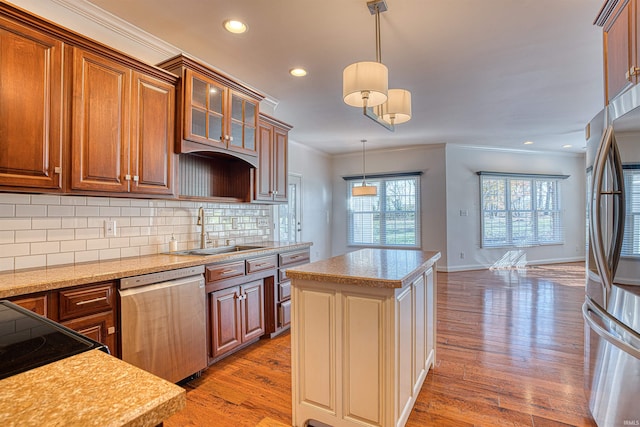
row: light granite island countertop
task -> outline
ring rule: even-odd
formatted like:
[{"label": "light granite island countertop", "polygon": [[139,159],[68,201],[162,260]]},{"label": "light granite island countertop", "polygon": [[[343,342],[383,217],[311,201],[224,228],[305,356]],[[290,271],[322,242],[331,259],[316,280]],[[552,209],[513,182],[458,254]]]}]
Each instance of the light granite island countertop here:
[{"label": "light granite island countertop", "polygon": [[98,350],[91,350],[0,380],[0,425],[20,427],[33,426],[55,426],[74,427],[96,426],[107,427],[126,426],[137,427],[156,426],[175,413],[183,409],[186,404],[186,393],[184,389]]},{"label": "light granite island countertop", "polygon": [[434,251],[383,249],[363,249],[340,256],[289,269],[285,272],[291,280],[291,298],[292,415],[293,425],[301,427],[312,421],[339,427],[399,427],[405,425],[429,370],[435,364],[436,344],[436,263],[441,254]]}]

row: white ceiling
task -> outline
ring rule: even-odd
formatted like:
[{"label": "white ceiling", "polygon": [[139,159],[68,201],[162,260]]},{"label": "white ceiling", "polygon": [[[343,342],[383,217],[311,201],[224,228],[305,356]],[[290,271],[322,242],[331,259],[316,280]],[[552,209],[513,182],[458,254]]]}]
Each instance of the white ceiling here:
[{"label": "white ceiling", "polygon": [[[604,0],[387,0],[388,10],[381,15],[382,60],[389,68],[389,87],[402,87],[411,90],[413,99],[413,115],[410,122],[400,125],[391,133],[363,116],[361,111],[342,102],[342,70],[350,63],[362,60],[375,60],[374,18],[366,7],[366,0],[91,0],[92,3],[248,84],[277,102],[274,116],[295,126],[289,135],[292,140],[328,153],[338,153],[359,150],[361,138],[368,139],[370,148],[394,147],[438,143],[505,147],[529,150],[563,150],[562,145],[573,144],[571,151],[582,151],[584,144],[584,126],[602,106],[602,29],[591,24]],[[241,19],[249,25],[249,31],[242,35],[233,35],[223,31],[222,22],[227,18]],[[306,78],[294,78],[287,73],[293,66],[303,66],[310,72]],[[526,140],[534,141],[535,145],[523,146]]]}]

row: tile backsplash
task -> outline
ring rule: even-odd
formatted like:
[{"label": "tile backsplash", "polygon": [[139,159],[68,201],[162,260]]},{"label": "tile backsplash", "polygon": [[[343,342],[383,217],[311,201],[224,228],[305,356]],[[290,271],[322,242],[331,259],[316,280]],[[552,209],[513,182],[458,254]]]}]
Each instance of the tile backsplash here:
[{"label": "tile backsplash", "polygon": [[[221,246],[229,243],[244,244],[273,240],[272,225],[272,207],[265,205],[213,203],[188,201],[55,195],[0,193],[0,271],[5,271],[121,258],[167,252],[172,234],[178,241],[178,250],[184,250],[200,247],[200,228],[197,224],[198,209],[202,206],[205,211],[205,227],[211,246]],[[105,224],[107,220],[116,222],[116,233],[114,237],[105,237]]]}]

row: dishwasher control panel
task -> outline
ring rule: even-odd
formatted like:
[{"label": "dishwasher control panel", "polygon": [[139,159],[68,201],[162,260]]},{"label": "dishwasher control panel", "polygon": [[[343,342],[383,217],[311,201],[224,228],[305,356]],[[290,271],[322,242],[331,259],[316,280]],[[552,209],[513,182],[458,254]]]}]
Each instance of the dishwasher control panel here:
[{"label": "dishwasher control panel", "polygon": [[165,271],[124,278],[120,279],[120,289],[126,289],[173,280],[196,275],[204,273],[204,266],[202,265]]}]

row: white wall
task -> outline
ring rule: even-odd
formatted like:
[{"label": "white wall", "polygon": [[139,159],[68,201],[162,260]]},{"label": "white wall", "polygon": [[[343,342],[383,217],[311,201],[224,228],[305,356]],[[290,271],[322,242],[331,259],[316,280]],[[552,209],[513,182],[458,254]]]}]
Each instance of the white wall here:
[{"label": "white wall", "polygon": [[[523,252],[519,254],[525,256],[527,263],[567,262],[583,260],[585,255],[585,162],[583,154],[557,153],[539,153],[520,151],[502,151],[483,148],[448,145],[446,149],[447,236],[448,262],[446,266],[448,271],[466,270],[490,267],[511,250]],[[561,205],[565,230],[565,245],[556,245],[521,248],[484,249],[480,247],[480,223],[479,178],[476,171],[489,171],[571,175],[561,183]],[[468,216],[460,216],[460,210],[468,211]],[[464,252],[464,260],[460,257]]]},{"label": "white wall", "polygon": [[300,175],[302,183],[302,240],[313,242],[311,249],[311,261],[331,257],[331,210],[332,202],[331,159],[328,155],[290,140],[289,145],[288,157],[289,173]]},{"label": "white wall", "polygon": [[[445,145],[426,145],[388,150],[367,150],[366,154],[367,174],[416,171],[422,171],[421,184],[421,249],[426,250],[436,250],[442,253],[441,265],[446,265],[447,261],[446,211],[445,158]],[[362,152],[333,156],[333,198],[332,255],[339,255],[355,249],[347,246],[347,182],[341,178],[344,176],[362,174]]]}]

